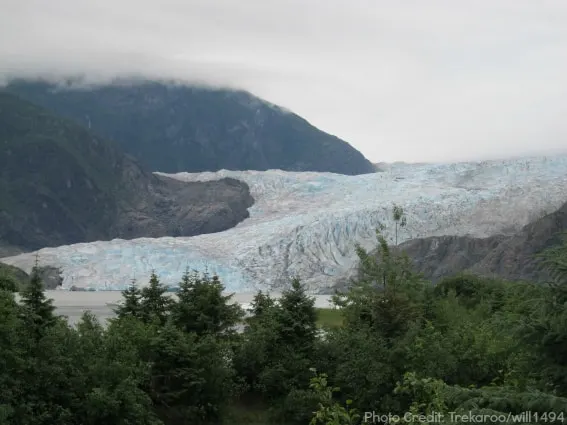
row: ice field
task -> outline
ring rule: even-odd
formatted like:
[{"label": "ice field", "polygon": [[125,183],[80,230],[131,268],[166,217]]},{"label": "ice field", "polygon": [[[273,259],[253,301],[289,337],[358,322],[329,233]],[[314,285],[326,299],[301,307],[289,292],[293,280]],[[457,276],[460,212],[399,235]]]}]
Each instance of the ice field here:
[{"label": "ice field", "polygon": [[[170,286],[177,283],[186,267],[218,274],[229,291],[250,292],[259,289],[280,290],[286,286],[291,276],[298,276],[313,291],[330,286],[337,280],[352,273],[356,264],[355,243],[370,248],[376,245],[375,229],[381,224],[393,230],[391,210],[394,203],[404,207],[408,224],[399,235],[399,242],[411,238],[449,234],[483,237],[502,232],[512,232],[546,212],[551,212],[567,201],[567,155],[449,164],[390,164],[385,172],[356,176],[346,176],[328,173],[268,171],[226,171],[199,173],[162,174],[184,181],[199,181],[230,177],[242,180],[249,184],[255,203],[250,210],[251,217],[232,229],[223,232],[192,237],[104,241],[38,250],[40,263],[59,267],[63,270],[64,288],[74,286],[96,290],[122,289],[134,278],[145,285],[152,269]],[[29,272],[35,260],[35,252],[2,259]]]}]

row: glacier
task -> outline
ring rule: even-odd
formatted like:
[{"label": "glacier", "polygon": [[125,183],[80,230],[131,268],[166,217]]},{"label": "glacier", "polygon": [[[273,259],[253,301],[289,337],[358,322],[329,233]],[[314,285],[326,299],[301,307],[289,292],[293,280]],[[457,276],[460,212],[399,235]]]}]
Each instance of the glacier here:
[{"label": "glacier", "polygon": [[357,263],[355,243],[369,250],[376,245],[375,229],[382,225],[389,240],[393,229],[392,208],[394,203],[403,207],[407,217],[407,226],[398,234],[398,241],[421,237],[445,235],[468,235],[480,237],[513,232],[540,216],[558,209],[567,199],[567,155],[443,164],[390,164],[381,172],[356,176],[312,172],[258,171],[228,171],[168,174],[155,173],[183,181],[202,181],[231,177],[247,182],[255,201],[248,218],[233,228],[222,232],[191,237],[170,237],[104,241],[49,248],[0,260],[30,272],[37,254],[40,262],[62,269],[63,289],[74,287],[92,290],[123,290],[133,278],[144,285],[153,269],[166,285],[176,285],[186,268],[218,274],[228,291],[243,293],[261,290],[280,291],[286,287],[292,277],[298,276],[311,292],[318,292],[353,274]]}]

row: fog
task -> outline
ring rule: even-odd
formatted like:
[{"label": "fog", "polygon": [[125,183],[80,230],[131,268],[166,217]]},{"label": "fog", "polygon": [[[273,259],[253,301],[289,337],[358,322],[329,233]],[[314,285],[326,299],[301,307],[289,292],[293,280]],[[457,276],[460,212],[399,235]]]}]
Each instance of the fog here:
[{"label": "fog", "polygon": [[192,83],[241,88],[302,115],[319,128],[347,140],[373,161],[454,161],[567,151],[567,2],[563,0],[486,0],[466,1],[434,0],[281,0],[236,2],[232,0],[96,0],[0,0],[0,77],[85,75],[90,81],[104,81],[119,76],[141,76],[151,78],[175,78]]}]

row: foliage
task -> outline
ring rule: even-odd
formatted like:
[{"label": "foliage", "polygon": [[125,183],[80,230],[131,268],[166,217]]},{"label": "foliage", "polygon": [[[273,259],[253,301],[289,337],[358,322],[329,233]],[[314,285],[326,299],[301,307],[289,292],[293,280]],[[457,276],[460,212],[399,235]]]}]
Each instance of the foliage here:
[{"label": "foliage", "polygon": [[[359,422],[360,416],[355,409],[348,409],[353,400],[346,400],[346,408],[333,401],[333,394],[341,390],[337,387],[333,388],[328,385],[327,374],[319,374],[310,379],[310,387],[319,399],[318,409],[310,422],[310,425],[353,425]],[[315,369],[311,370],[316,373]]]},{"label": "foliage", "polygon": [[559,289],[567,287],[567,232],[562,235],[562,243],[544,250],[543,252],[537,255],[537,257],[540,261],[540,266],[548,271],[552,280],[551,284]]},{"label": "foliage", "polygon": [[0,290],[7,290],[13,292],[18,292],[23,283],[29,283],[29,276],[24,272],[16,267],[1,263],[0,264]]},{"label": "foliage", "polygon": [[141,319],[145,322],[148,323],[156,322],[161,325],[165,324],[170,313],[173,302],[171,298],[167,294],[167,287],[160,282],[158,276],[152,271],[149,283],[149,285],[141,289],[139,310]]},{"label": "foliage", "polygon": [[40,278],[37,263],[33,268],[30,282],[25,286],[21,293],[22,305],[22,315],[28,326],[29,331],[34,333],[37,337],[41,337],[44,332],[56,323],[56,318],[54,314],[55,307],[53,305],[53,301],[45,296],[43,284]]},{"label": "foliage", "polygon": [[135,318],[142,318],[142,308],[141,303],[142,297],[142,293],[138,286],[136,281],[132,279],[132,281],[128,288],[122,292],[123,302],[115,311],[118,318],[123,318],[127,316],[131,316]]},{"label": "foliage", "polygon": [[[317,336],[317,315],[314,305],[314,299],[308,296],[298,279],[293,279],[289,290],[284,291],[277,303],[272,302],[268,296],[258,293],[252,306],[252,311],[259,313],[249,320],[242,336],[242,340],[235,354],[234,362],[238,375],[242,377],[250,394],[256,394],[270,401],[277,411],[274,415],[279,419],[290,419],[289,409],[285,407],[290,405],[292,399],[301,399],[301,392],[296,392],[307,386],[310,378],[308,369],[314,365],[314,355]],[[296,414],[295,420],[299,420]]]},{"label": "foliage", "polygon": [[407,255],[391,250],[385,238],[377,231],[377,235],[379,246],[375,257],[359,246],[355,248],[361,264],[359,279],[351,287],[347,293],[337,294],[333,297],[335,304],[343,309],[346,326],[354,328],[363,327],[369,327],[381,333],[387,338],[394,338],[404,333],[412,321],[418,320],[421,313],[417,302],[423,291],[423,287],[421,277],[413,271]]},{"label": "foliage", "polygon": [[244,313],[238,303],[232,302],[232,295],[223,295],[224,287],[217,276],[210,277],[206,272],[201,276],[195,271],[191,274],[187,269],[182,278],[177,295],[178,300],[172,310],[172,317],[175,324],[185,332],[194,332],[198,335],[222,335],[232,334],[236,325],[242,320]]},{"label": "foliage", "polygon": [[108,236],[113,227],[113,215],[119,205],[125,201],[125,192],[119,168],[123,156],[110,143],[92,135],[82,127],[52,114],[18,97],[0,90],[0,138],[3,142],[0,148],[0,208],[3,212],[0,239],[3,243],[33,249]]},{"label": "foliage", "polygon": [[[57,317],[35,268],[18,301],[8,284],[0,287],[0,424],[21,425],[75,424],[164,425],[191,424],[336,425],[361,423],[368,412],[410,413],[401,422],[441,422],[436,413],[519,415],[528,411],[541,416],[553,413],[558,422],[567,408],[567,301],[560,279],[549,285],[509,282],[463,274],[444,279],[436,287],[425,284],[396,249],[391,250],[379,234],[377,255],[358,249],[363,272],[347,292],[336,296],[335,325],[318,329],[319,311],[299,280],[294,278],[278,300],[260,291],[255,297],[246,320],[217,276],[185,272],[177,296],[170,298],[154,272],[147,287],[140,289],[134,282],[125,292],[115,320],[102,324],[88,312],[74,329]],[[564,257],[552,250],[546,264],[560,270]],[[531,421],[521,415],[513,421],[524,424]],[[244,325],[239,335],[233,328]]]},{"label": "foliage", "polygon": [[211,420],[220,417],[222,408],[226,399],[230,396],[232,376],[232,370],[224,354],[222,345],[212,337],[198,339],[196,333],[186,333],[179,329],[170,321],[152,338],[149,350],[149,361],[151,365],[150,376],[150,395],[162,418],[167,423],[182,423],[193,424],[206,423]]},{"label": "foliage", "polygon": [[340,327],[343,323],[343,313],[340,309],[336,308],[316,308],[317,316],[317,321],[318,327],[322,328],[335,327]]},{"label": "foliage", "polygon": [[271,298],[269,294],[265,294],[260,290],[254,297],[251,304],[251,308],[249,312],[252,314],[252,317],[260,317],[270,309],[275,307],[275,299]]},{"label": "foliage", "polygon": [[11,275],[2,273],[4,274],[0,274],[0,290],[12,292],[17,292],[18,290],[18,285],[16,281]]}]

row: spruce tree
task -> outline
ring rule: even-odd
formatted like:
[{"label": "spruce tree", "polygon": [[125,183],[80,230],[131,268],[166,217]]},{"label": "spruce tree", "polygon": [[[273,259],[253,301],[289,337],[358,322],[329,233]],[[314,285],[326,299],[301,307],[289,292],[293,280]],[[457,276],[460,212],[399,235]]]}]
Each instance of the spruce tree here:
[{"label": "spruce tree", "polygon": [[137,283],[134,278],[126,290],[122,291],[123,303],[114,311],[120,319],[121,318],[128,316],[139,318],[141,317],[141,306],[142,292],[138,287]]},{"label": "spruce tree", "polygon": [[177,294],[178,300],[173,310],[173,319],[178,328],[186,332],[194,332],[199,335],[212,334],[218,335],[229,333],[240,321],[245,313],[239,305],[231,302],[232,295],[223,295],[224,287],[217,275],[210,278],[206,272],[200,277],[197,272],[190,273],[187,269],[180,283],[180,289]]},{"label": "spruce tree", "polygon": [[[378,245],[374,253],[370,253],[359,245],[356,246],[356,253],[360,260],[358,277],[351,282],[351,286],[345,294],[339,294],[333,298],[335,303],[342,307],[346,325],[353,328],[369,327],[373,328],[389,340],[404,333],[407,327],[411,324],[418,314],[416,308],[422,295],[423,283],[421,275],[413,270],[413,266],[407,254],[396,249],[391,249],[386,239],[382,234],[381,229],[376,229]],[[396,214],[401,214],[399,209]]]},{"label": "spruce tree", "polygon": [[21,297],[23,318],[31,327],[38,337],[43,335],[44,331],[55,324],[57,319],[54,313],[53,299],[49,299],[45,296],[44,287],[39,272],[36,259],[36,264],[33,268],[30,282],[26,285],[21,293]]},{"label": "spruce tree", "polygon": [[233,389],[234,371],[226,360],[226,347],[212,336],[199,337],[194,333],[186,333],[176,327],[172,321],[168,321],[156,337],[152,339],[148,350],[150,357],[150,387],[148,392],[152,398],[156,411],[166,424],[189,424],[194,425],[214,423],[220,423],[220,418]]},{"label": "spruce tree", "polygon": [[404,211],[403,208],[395,204],[394,204],[393,208],[392,217],[395,223],[395,246],[399,245],[398,244],[398,234],[399,230],[407,225],[407,219]]},{"label": "spruce tree", "polygon": [[316,338],[317,328],[317,313],[314,304],[315,300],[307,295],[303,286],[298,278],[294,278],[291,284],[291,288],[283,292],[281,299],[279,301],[280,309],[278,309],[278,320],[280,327],[280,335],[284,344],[292,346],[297,350],[304,352],[311,350]]},{"label": "spruce tree", "polygon": [[259,317],[268,312],[271,308],[275,306],[275,300],[270,297],[269,293],[264,294],[261,290],[254,296],[252,301],[251,306],[250,312],[252,313],[254,317]]},{"label": "spruce tree", "polygon": [[[294,388],[301,388],[309,382],[309,368],[313,366],[317,336],[317,316],[313,298],[308,296],[300,282],[296,277],[291,283],[291,288],[284,291],[278,303],[262,311],[261,315],[253,318],[245,331],[240,349],[235,354],[235,367],[246,379],[247,384],[267,398],[273,400],[286,395]],[[267,302],[265,297],[261,295],[256,298],[261,304]]]},{"label": "spruce tree", "polygon": [[166,295],[167,289],[165,285],[161,284],[158,277],[154,271],[152,271],[150,279],[149,285],[141,290],[140,315],[142,319],[147,323],[156,322],[162,326],[166,323],[172,303],[172,299]]}]

